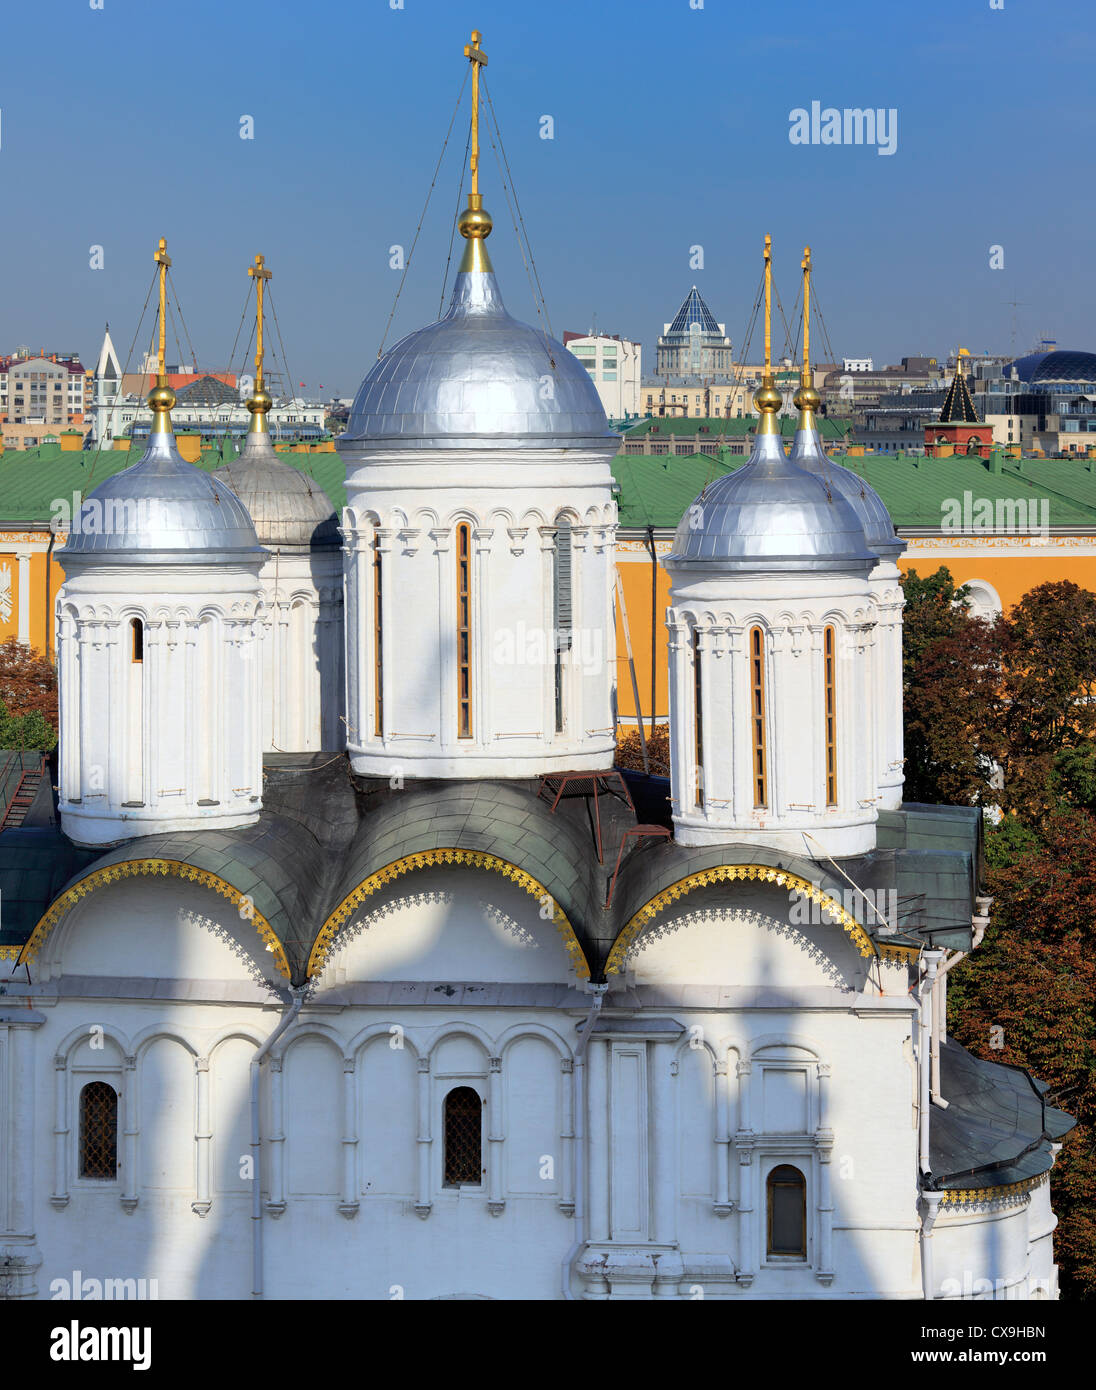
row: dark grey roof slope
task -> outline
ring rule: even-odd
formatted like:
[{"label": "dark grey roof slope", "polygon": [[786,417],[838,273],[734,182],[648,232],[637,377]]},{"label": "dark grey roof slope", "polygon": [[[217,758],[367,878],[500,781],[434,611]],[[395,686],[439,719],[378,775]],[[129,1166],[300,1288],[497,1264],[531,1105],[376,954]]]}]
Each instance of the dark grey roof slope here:
[{"label": "dark grey roof slope", "polygon": [[62,835],[57,826],[25,826],[0,832],[0,948],[22,946],[48,906],[73,876],[78,874],[97,859],[99,851],[78,848]]},{"label": "dark grey roof slope", "polygon": [[1045,1103],[1045,1088],[1021,1068],[977,1059],[953,1039],[941,1047],[941,1092],[949,1108],[932,1107],[930,1126],[930,1161],[932,1173],[926,1184],[931,1190],[992,1188],[1012,1184],[1048,1171],[1052,1162],[1051,1143],[1059,1140],[1077,1123],[1070,1115]]}]

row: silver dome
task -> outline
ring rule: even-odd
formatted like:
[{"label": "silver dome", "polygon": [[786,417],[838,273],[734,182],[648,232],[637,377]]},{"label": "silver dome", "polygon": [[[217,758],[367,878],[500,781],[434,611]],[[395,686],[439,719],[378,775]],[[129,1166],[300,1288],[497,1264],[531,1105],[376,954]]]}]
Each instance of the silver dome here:
[{"label": "silver dome", "polygon": [[314,480],[298,469],[281,461],[274,450],[268,433],[248,433],[243,450],[237,459],[215,471],[211,476],[227,485],[249,511],[259,542],[264,546],[320,549],[335,548],[341,544],[336,513],[330,499]]},{"label": "silver dome", "polygon": [[227,485],[216,481],[206,472],[181,458],[172,433],[152,433],[144,456],[135,464],[109,477],[87,496],[58,557],[64,568],[73,560],[126,564],[205,564],[218,559],[241,561],[261,560],[264,554],[247,510]]},{"label": "silver dome", "polygon": [[758,434],[750,459],[739,471],[721,477],[704,489],[678,526],[666,569],[701,567],[721,572],[748,573],[781,573],[871,570],[877,559],[867,547],[863,527],[849,502],[785,455],[780,434]]},{"label": "silver dome", "polygon": [[886,506],[875,490],[855,472],[838,464],[825,455],[817,429],[801,429],[796,432],[791,457],[800,467],[818,477],[851,504],[863,527],[868,548],[882,559],[896,559],[905,548],[905,543],[895,532],[893,521]]},{"label": "silver dome", "polygon": [[604,411],[587,370],[562,344],[507,314],[492,271],[472,270],[458,272],[446,317],[403,338],[373,367],[359,388],[340,447],[374,443],[390,448],[525,448],[602,446],[612,438]]}]

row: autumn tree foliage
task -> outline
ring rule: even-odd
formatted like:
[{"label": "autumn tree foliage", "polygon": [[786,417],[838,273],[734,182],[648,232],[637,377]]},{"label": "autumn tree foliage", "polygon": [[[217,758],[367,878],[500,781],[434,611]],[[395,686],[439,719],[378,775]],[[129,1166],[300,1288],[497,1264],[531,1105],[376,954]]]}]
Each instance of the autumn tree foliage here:
[{"label": "autumn tree foliage", "polygon": [[58,709],[56,673],[52,663],[38,652],[12,638],[0,643],[0,699],[10,720],[37,714],[56,735],[58,727]]},{"label": "autumn tree foliage", "polygon": [[1078,1126],[1067,1136],[1053,1171],[1054,1206],[1059,1219],[1055,1247],[1064,1298],[1096,1299],[1096,927],[1092,918],[1096,892],[1096,819],[1090,810],[1069,805],[1050,814],[1035,831],[1011,816],[987,840],[987,890],[995,896],[991,924],[979,949],[949,974],[949,1030],[976,1055],[1024,1066],[1051,1087],[1048,1098],[1077,1117]]},{"label": "autumn tree foliage", "polygon": [[977,1055],[1026,1067],[1051,1087],[1050,1099],[1078,1118],[1054,1168],[1054,1203],[1060,1223],[1054,1238],[1063,1294],[1066,1298],[1096,1299],[1096,912],[1096,596],[1067,581],[1044,584],[1033,590],[1008,614],[990,623],[971,616],[961,590],[944,568],[924,579],[911,571],[905,578],[904,698],[907,744],[906,799],[994,806],[1004,817],[986,835],[987,891],[995,897],[991,924],[979,949],[949,974],[949,1030]]}]

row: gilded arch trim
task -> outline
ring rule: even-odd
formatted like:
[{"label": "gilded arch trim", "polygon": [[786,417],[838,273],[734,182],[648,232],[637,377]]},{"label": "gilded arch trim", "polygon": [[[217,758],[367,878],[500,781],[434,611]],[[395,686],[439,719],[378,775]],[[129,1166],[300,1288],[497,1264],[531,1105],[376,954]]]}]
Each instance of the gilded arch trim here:
[{"label": "gilded arch trim", "polygon": [[580,979],[590,979],[589,964],[571,922],[552,894],[536,879],[507,860],[481,851],[453,848],[436,848],[411,854],[392,862],[370,875],[342,900],[326,919],[318,934],[309,958],[306,974],[309,979],[322,969],[338,935],[358,907],[377,891],[403,874],[419,869],[439,865],[465,865],[500,873],[542,903],[546,898],[551,902],[554,923],[561,936],[572,966]]},{"label": "gilded arch trim", "polygon": [[[860,923],[838,902],[817,885],[788,870],[757,864],[734,864],[717,866],[691,874],[659,893],[634,914],[619,934],[610,952],[606,966],[606,974],[620,973],[629,950],[639,936],[644,926],[674,901],[701,887],[720,881],[752,879],[795,889],[831,913],[864,957],[881,955],[871,938]],[[916,955],[915,951],[887,947],[884,951],[888,959],[893,954]]]},{"label": "gilded arch trim", "polygon": [[[34,958],[56,925],[71,908],[103,884],[129,877],[157,875],[185,879],[213,889],[239,909],[246,896],[218,875],[185,862],[165,859],[144,858],[120,862],[94,870],[59,895],[36,925],[30,937],[18,955],[17,964],[22,964]],[[283,947],[270,923],[248,897],[246,910],[240,916],[252,920],[265,947],[273,954],[278,972],[286,979],[291,979],[290,967]]]},{"label": "gilded arch trim", "polygon": [[974,1205],[989,1205],[1016,1200],[1029,1193],[1048,1180],[1049,1174],[1045,1172],[1008,1185],[981,1189],[943,1189],[941,1204],[941,1210]]}]

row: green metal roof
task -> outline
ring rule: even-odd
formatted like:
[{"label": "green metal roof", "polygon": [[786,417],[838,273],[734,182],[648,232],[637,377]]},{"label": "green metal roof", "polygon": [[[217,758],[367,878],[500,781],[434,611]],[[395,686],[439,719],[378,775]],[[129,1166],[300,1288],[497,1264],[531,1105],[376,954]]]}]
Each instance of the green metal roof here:
[{"label": "green metal roof", "polygon": [[675,528],[689,507],[707,484],[745,462],[744,456],[732,463],[724,456],[698,454],[682,455],[619,455],[612,460],[613,474],[619,489],[617,497],[620,526],[624,528]]},{"label": "green metal roof", "polygon": [[[721,436],[742,438],[755,429],[757,421],[754,416],[730,419],[717,417],[667,417],[643,418],[625,431],[625,439],[632,440],[649,433],[673,435],[684,434],[707,434],[714,440]],[[820,416],[817,421],[823,439],[846,438],[852,430],[851,422],[844,418]],[[798,414],[782,415],[779,422],[783,436],[794,436],[798,422]]]},{"label": "green metal roof", "polygon": [[[912,455],[835,455],[835,460],[866,480],[880,495],[898,528],[939,528],[945,513],[945,502],[963,503],[964,493],[971,492],[972,506],[980,499],[1042,503],[1048,501],[1048,526],[1092,526],[1096,519],[1096,475],[1087,472],[1083,463],[1063,460],[1045,462],[1059,465],[1058,470],[1038,476],[1033,472],[1042,460],[998,460],[1000,472],[993,471],[994,461],[961,454],[935,458]],[[1021,463],[1021,470],[1008,465]]]},{"label": "green metal roof", "polygon": [[[141,455],[139,450],[63,451],[58,444],[48,444],[34,450],[7,450],[0,457],[0,522],[48,523],[53,513],[53,501],[63,499],[71,508],[73,492],[86,496],[106,479],[137,462]],[[338,512],[345,506],[345,470],[340,456],[333,452],[304,453],[278,452],[279,460],[312,476],[328,495]],[[211,473],[226,461],[219,446],[202,451],[199,466]]]}]

